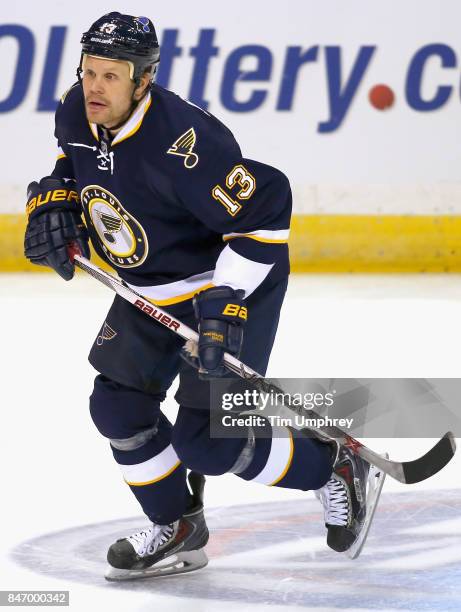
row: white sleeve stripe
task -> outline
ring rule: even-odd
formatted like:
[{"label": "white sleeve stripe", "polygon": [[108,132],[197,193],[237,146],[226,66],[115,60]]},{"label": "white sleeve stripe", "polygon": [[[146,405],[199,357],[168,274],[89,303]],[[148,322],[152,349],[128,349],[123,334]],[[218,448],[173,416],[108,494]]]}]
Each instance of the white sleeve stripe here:
[{"label": "white sleeve stripe", "polygon": [[236,289],[243,289],[245,293],[246,298],[261,284],[269,273],[274,264],[263,264],[246,258],[232,250],[228,244],[221,253],[217,261],[212,282],[215,286],[226,285]]},{"label": "white sleeve stripe", "polygon": [[128,283],[129,287],[138,292],[159,306],[172,304],[192,298],[196,293],[211,285],[214,271],[211,270],[206,272],[191,276],[182,280],[160,285],[152,286],[139,286]]}]

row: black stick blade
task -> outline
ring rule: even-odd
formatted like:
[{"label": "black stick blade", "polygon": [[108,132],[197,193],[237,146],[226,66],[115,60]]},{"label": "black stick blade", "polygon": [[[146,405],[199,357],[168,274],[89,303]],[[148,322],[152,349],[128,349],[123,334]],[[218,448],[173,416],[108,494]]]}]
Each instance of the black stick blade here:
[{"label": "black stick blade", "polygon": [[456,450],[456,444],[454,436],[451,432],[447,432],[438,442],[434,447],[423,456],[416,460],[402,463],[406,484],[413,484],[424,480],[434,475],[447,465],[454,455]]}]

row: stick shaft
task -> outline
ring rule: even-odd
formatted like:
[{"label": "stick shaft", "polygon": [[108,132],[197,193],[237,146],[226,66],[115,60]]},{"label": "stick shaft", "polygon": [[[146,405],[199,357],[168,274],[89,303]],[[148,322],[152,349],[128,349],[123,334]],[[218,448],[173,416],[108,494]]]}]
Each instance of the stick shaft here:
[{"label": "stick shaft", "polygon": [[[426,479],[441,469],[452,457],[455,451],[455,444],[453,436],[449,431],[427,454],[414,461],[404,463],[387,459],[369,448],[354,438],[335,426],[325,426],[321,427],[305,426],[301,431],[306,435],[323,441],[328,440],[335,440],[354,453],[374,465],[393,478],[403,483],[416,482]],[[163,325],[186,340],[198,342],[198,333],[130,288],[119,279],[104,271],[84,257],[76,254],[73,259],[77,266],[104,284],[133,305],[159,323]],[[230,354],[224,353],[224,363],[228,369],[242,378],[250,380],[261,391],[268,393],[272,391],[284,394],[283,390],[265,380],[263,376]],[[290,417],[295,414],[313,419],[322,419],[321,415],[312,410],[305,410],[302,406],[282,405],[280,413]]]}]

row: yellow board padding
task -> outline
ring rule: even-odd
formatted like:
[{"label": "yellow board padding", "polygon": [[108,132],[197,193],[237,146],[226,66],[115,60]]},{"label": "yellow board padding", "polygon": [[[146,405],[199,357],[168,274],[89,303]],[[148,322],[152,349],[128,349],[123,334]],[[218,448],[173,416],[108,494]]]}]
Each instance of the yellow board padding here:
[{"label": "yellow board padding", "polygon": [[[50,268],[31,264],[24,256],[24,236],[26,224],[26,220],[25,215],[15,214],[0,214],[0,272],[22,272],[26,271],[37,272],[50,272]],[[104,262],[93,251],[91,257],[94,263],[109,271],[112,269]]]},{"label": "yellow board padding", "polygon": [[324,273],[378,273],[461,272],[461,216],[377,215],[295,215],[292,222],[289,244],[293,272]]},{"label": "yellow board padding", "polygon": [[[293,215],[289,244],[293,272],[326,273],[351,272],[364,273],[461,272],[461,216],[373,215]],[[23,239],[26,221],[24,215],[14,214],[0,214],[0,272],[45,271],[49,269],[30,264],[23,256]],[[98,257],[93,256],[96,264],[103,264]],[[110,269],[106,264],[104,269]]]}]

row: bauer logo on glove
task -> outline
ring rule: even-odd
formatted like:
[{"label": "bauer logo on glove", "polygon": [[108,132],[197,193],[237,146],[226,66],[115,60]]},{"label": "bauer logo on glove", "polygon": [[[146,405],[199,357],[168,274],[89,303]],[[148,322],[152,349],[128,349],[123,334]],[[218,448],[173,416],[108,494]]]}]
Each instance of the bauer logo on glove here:
[{"label": "bauer logo on glove", "polygon": [[238,304],[228,303],[221,314],[233,317],[239,317],[247,321],[247,308]]},{"label": "bauer logo on glove", "polygon": [[[28,201],[26,207],[26,211],[28,218],[33,212],[37,213],[59,207],[60,208],[66,207],[66,203],[71,206],[69,208],[78,211],[80,209],[78,192],[71,188],[75,185],[75,181],[69,181],[69,185],[62,179],[55,179],[52,177],[46,177],[39,182],[35,181],[29,184],[27,195]],[[45,208],[39,209],[45,205]]]},{"label": "bauer logo on glove", "polygon": [[73,261],[69,254],[69,245],[73,244],[75,249],[86,257],[90,256],[87,230],[81,218],[81,209],[78,194],[73,188],[76,181],[50,176],[42,179],[39,183],[35,181],[30,184],[27,191],[28,202],[26,208],[28,219],[24,243],[24,255],[31,263],[52,268],[65,280],[71,280],[75,270]]}]

